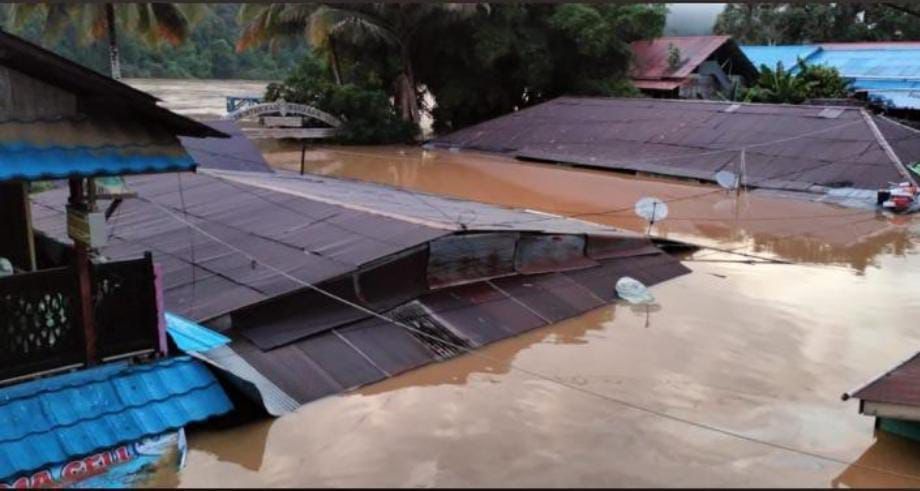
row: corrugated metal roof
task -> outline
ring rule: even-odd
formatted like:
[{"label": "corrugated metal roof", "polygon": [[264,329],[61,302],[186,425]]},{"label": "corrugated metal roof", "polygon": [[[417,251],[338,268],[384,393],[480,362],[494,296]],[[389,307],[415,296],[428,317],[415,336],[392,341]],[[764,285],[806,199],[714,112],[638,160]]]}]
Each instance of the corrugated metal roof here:
[{"label": "corrugated metal roof", "polygon": [[[563,97],[466,128],[434,140],[434,145],[507,153],[525,158],[601,168],[636,171],[713,181],[716,172],[725,169],[737,172],[741,164],[741,149],[745,147],[746,181],[750,187],[808,191],[839,187],[874,189],[906,178],[886,152],[883,143],[893,146],[904,163],[920,159],[915,147],[920,133],[899,132],[858,108],[836,108],[832,112],[826,107],[651,99],[582,98]],[[884,142],[878,139],[870,124],[879,124]]]},{"label": "corrugated metal roof", "polygon": [[187,352],[203,352],[228,344],[230,339],[214,331],[175,314],[166,311],[165,315],[167,327],[167,331],[180,350]]},{"label": "corrugated metal roof", "polygon": [[820,46],[810,45],[777,45],[765,46],[747,45],[740,47],[745,54],[758,69],[763,65],[765,65],[772,69],[776,67],[778,63],[782,63],[785,69],[789,69],[794,68],[800,59],[808,61],[810,57],[817,53],[820,49]]},{"label": "corrugated metal roof", "polygon": [[906,361],[852,394],[850,396],[866,401],[879,402],[912,406],[920,406],[920,352]]},{"label": "corrugated metal roof", "polygon": [[174,153],[175,147],[165,147],[160,149],[161,153],[150,147],[143,148],[143,153],[139,153],[136,147],[65,148],[59,147],[37,147],[29,145],[4,143],[0,147],[0,181],[9,180],[30,180],[55,179],[90,175],[94,176],[138,174],[190,170],[194,169],[196,163],[189,155]]},{"label": "corrugated metal roof", "polygon": [[216,120],[204,122],[209,126],[231,137],[229,138],[218,138],[210,137],[206,138],[184,137],[179,138],[183,146],[199,167],[241,171],[262,172],[273,172],[264,158],[262,153],[244,134],[235,121],[231,120]]},{"label": "corrugated metal roof", "polygon": [[139,365],[115,363],[0,389],[0,479],[4,479],[48,465],[91,454],[102,449],[180,428],[188,424],[229,412],[233,406],[214,377],[204,365],[187,357],[177,357]]},{"label": "corrugated metal roof", "polygon": [[0,30],[0,65],[10,68],[79,96],[87,102],[86,106],[95,108],[103,114],[119,113],[160,128],[177,135],[223,137],[222,133],[191,119],[172,112],[157,105],[157,98],[67,59],[16,36]]},{"label": "corrugated metal roof", "polygon": [[[631,45],[634,57],[634,67],[632,73],[632,78],[639,79],[683,78],[689,76],[702,63],[724,44],[732,39],[728,36],[678,36],[674,37],[662,37],[650,40],[635,41]],[[668,63],[671,47],[678,49],[682,57],[683,63],[675,69],[671,68]]]},{"label": "corrugated metal roof", "polygon": [[[528,230],[558,233],[611,233],[611,229],[582,222],[357,182],[284,173],[273,174],[224,172],[218,177],[202,174],[181,175],[188,218],[264,262],[312,284],[351,272],[358,267],[462,230]],[[110,221],[113,236],[102,252],[112,259],[134,257],[149,249],[164,269],[164,297],[167,310],[200,322],[300,288],[275,272],[197,234],[190,234],[188,227],[141,199],[127,199]],[[34,227],[62,242],[68,242],[63,214],[68,193],[62,188],[32,196]],[[140,176],[127,179],[129,187],[142,196],[183,215],[177,176]]]},{"label": "corrugated metal roof", "polygon": [[[441,339],[447,338],[473,349],[575,316],[612,302],[617,298],[613,286],[620,277],[628,275],[650,285],[690,272],[674,258],[660,252],[654,254],[602,260],[598,266],[575,271],[513,276],[440,289],[384,313]],[[447,357],[463,354],[464,350],[442,345],[404,328],[377,318],[368,318],[360,321],[348,323],[292,341],[285,345],[261,349],[247,337],[232,334],[234,341],[228,348],[245,360],[276,387],[300,404],[378,381]],[[288,313],[291,324],[309,325],[312,312],[303,306],[299,312]]]},{"label": "corrugated metal roof", "polygon": [[[102,252],[112,258],[150,249],[163,268],[165,308],[197,320],[231,312],[229,328],[222,320],[221,331],[232,343],[195,354],[233,375],[243,391],[264,404],[270,413],[282,413],[301,403],[387,377],[441,358],[451,351],[306,288],[262,265],[261,261],[372,310],[419,323],[424,312],[437,312],[436,322],[462,342],[475,347],[590,310],[614,299],[614,281],[626,273],[650,284],[688,272],[678,260],[662,252],[645,237],[577,220],[459,200],[371,184],[292,173],[211,172],[183,177],[189,220],[258,259],[254,261],[199,234],[192,266],[189,228],[143,200],[152,200],[183,215],[175,176],[149,176],[128,179],[129,185],[142,198],[125,202],[121,219],[112,223],[114,237]],[[56,237],[64,237],[61,213],[67,194],[59,190],[33,195],[35,226]]]},{"label": "corrugated metal roof", "polygon": [[886,104],[896,108],[920,109],[920,42],[902,42],[898,43],[824,43],[816,45],[788,46],[742,46],[745,53],[759,68],[763,63],[772,68],[781,60],[785,67],[796,70],[797,57],[801,56],[809,64],[830,66],[836,68],[842,76],[852,81],[854,88],[868,91],[871,98],[880,99]]}]

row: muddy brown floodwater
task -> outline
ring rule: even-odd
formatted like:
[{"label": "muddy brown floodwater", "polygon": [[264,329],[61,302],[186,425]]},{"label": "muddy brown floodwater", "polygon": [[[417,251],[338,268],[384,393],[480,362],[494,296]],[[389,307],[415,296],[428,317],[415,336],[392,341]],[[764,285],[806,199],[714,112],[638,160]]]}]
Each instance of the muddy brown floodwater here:
[{"label": "muddy brown floodwater", "polygon": [[[653,229],[654,234],[782,258],[797,264],[742,264],[737,256],[702,249],[687,262],[693,273],[654,287],[655,305],[637,308],[618,304],[484,348],[485,357],[466,355],[339,396],[325,398],[284,417],[230,429],[192,432],[187,468],[177,474],[162,475],[154,484],[184,486],[893,486],[920,487],[920,443],[873,432],[873,419],[858,415],[856,401],[842,402],[839,396],[920,349],[920,297],[913,289],[920,281],[916,218],[891,220],[869,212],[753,194],[735,197],[710,187],[535,164],[516,163],[494,156],[385,147],[316,149],[308,152],[308,172],[367,180],[489,202],[567,214],[635,230],[645,230],[630,210],[636,199],[647,194],[671,200],[671,217]],[[299,151],[270,154],[273,165],[298,168]],[[514,369],[534,370],[583,389],[578,391]],[[713,427],[749,438],[726,435]]]}]

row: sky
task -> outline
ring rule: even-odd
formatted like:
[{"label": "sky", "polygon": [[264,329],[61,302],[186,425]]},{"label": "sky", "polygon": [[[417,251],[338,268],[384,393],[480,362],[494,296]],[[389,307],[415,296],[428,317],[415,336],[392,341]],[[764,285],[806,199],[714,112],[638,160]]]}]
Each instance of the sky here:
[{"label": "sky", "polygon": [[665,29],[665,35],[698,35],[711,34],[713,26],[718,15],[725,7],[725,3],[676,4],[668,4],[669,12]]}]

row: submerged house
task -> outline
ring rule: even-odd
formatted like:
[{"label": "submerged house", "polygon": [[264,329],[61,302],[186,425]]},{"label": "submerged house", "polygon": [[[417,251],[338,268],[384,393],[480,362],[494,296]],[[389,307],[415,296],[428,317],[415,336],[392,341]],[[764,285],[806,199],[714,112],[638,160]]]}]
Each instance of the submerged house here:
[{"label": "submerged house", "polygon": [[[139,249],[116,260],[102,261],[95,252],[106,243],[105,212],[97,206],[106,191],[96,178],[194,170],[195,163],[179,143],[178,136],[220,137],[224,134],[156,106],[156,99],[10,35],[0,32],[0,259],[0,398],[0,482],[8,487],[64,486],[118,466],[143,462],[134,445],[143,438],[178,443],[177,433],[187,424],[231,411],[232,404],[205,365],[186,357],[169,357],[158,283],[161,279],[151,256]],[[34,233],[29,194],[31,183],[42,180],[67,180],[62,189],[67,211],[57,217],[73,245],[53,264],[38,253],[42,247]],[[122,196],[115,194],[108,197],[120,202]]]},{"label": "submerged house", "polygon": [[843,77],[851,81],[853,91],[865,93],[869,100],[897,113],[912,113],[916,117],[920,107],[920,42],[869,42],[865,43],[829,43],[805,45],[741,46],[744,52],[757,67],[764,65],[773,68],[779,63],[794,73],[800,60],[808,64],[829,66],[837,69]]},{"label": "submerged house", "polygon": [[757,78],[757,70],[734,41],[729,36],[677,36],[632,42],[633,65],[630,76],[634,85],[644,93],[652,97],[694,99],[712,99],[720,95],[729,96],[739,86],[747,85]]},{"label": "submerged house", "polygon": [[432,143],[435,147],[475,150],[505,154],[521,159],[617,171],[661,175],[716,183],[716,174],[723,170],[737,175],[743,187],[815,193],[866,201],[874,207],[875,190],[892,182],[916,181],[915,173],[907,168],[920,160],[920,132],[882,116],[870,114],[861,108],[796,105],[744,104],[730,102],[568,97],[562,97],[436,138]]},{"label": "submerged house", "polygon": [[[571,219],[527,211],[509,209],[382,186],[330,178],[266,171],[257,165],[247,170],[203,169],[179,182],[164,175],[128,178],[129,187],[140,197],[122,205],[115,232],[101,252],[114,261],[149,248],[164,269],[164,301],[167,309],[211,328],[187,333],[182,340],[270,414],[281,415],[317,398],[354,388],[591,310],[616,300],[615,283],[627,275],[651,285],[689,272],[679,260],[645,237]],[[59,223],[67,202],[64,190],[52,190],[32,197],[37,226],[53,241],[66,245],[66,231]]]},{"label": "submerged house", "polygon": [[876,417],[876,428],[885,431],[920,441],[920,352],[911,357],[856,390],[843,394],[843,401],[854,398],[859,400],[859,410],[861,414]]}]

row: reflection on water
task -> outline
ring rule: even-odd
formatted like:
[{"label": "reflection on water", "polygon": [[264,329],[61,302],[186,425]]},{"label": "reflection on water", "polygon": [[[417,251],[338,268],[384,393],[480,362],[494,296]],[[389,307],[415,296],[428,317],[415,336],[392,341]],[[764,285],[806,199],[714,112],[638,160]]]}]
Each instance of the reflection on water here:
[{"label": "reflection on water", "polygon": [[[882,253],[904,254],[912,250],[909,227],[917,221],[909,217],[899,217],[894,221],[869,210],[857,210],[796,199],[780,198],[761,191],[740,194],[716,189],[712,186],[682,183],[671,179],[640,178],[603,171],[582,170],[559,166],[523,163],[505,157],[467,152],[430,151],[406,147],[363,148],[359,147],[320,147],[307,153],[307,172],[365,180],[504,205],[530,208],[577,217],[645,233],[647,224],[633,213],[633,204],[642,196],[654,196],[669,201],[670,217],[655,226],[652,233],[662,236],[774,255],[791,261],[840,264],[862,271],[873,264],[873,257]],[[299,170],[300,151],[284,151],[275,147],[267,157],[272,164]]]}]

